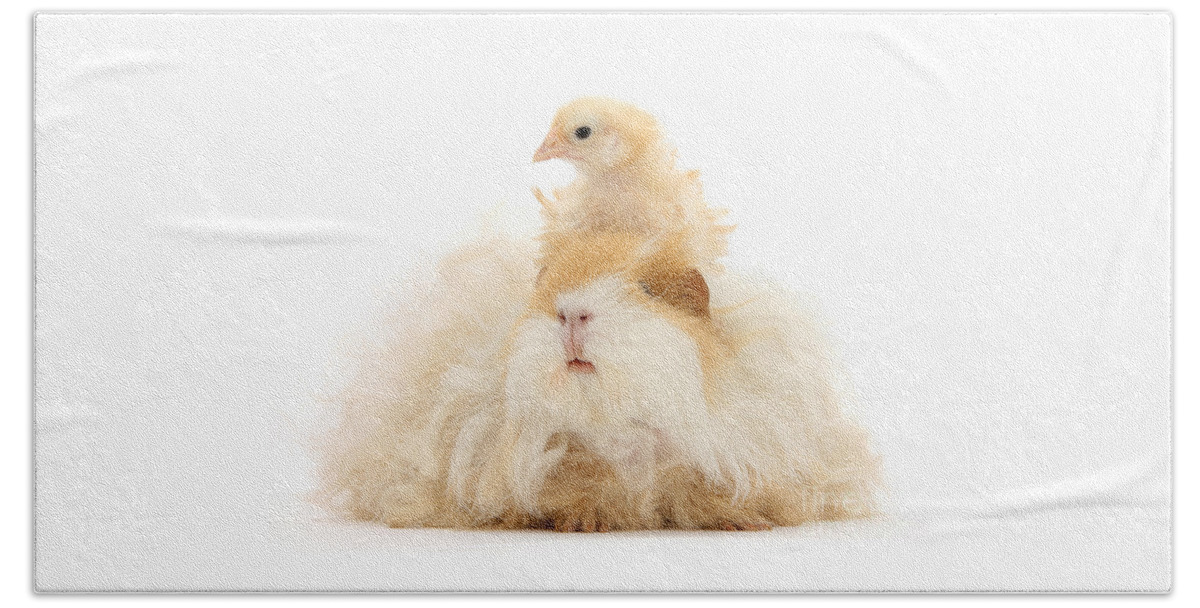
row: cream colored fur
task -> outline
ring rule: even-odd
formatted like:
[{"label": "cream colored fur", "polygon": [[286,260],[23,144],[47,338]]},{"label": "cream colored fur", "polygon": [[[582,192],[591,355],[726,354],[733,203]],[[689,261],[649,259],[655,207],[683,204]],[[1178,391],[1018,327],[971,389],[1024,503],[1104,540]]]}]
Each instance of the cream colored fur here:
[{"label": "cream colored fur", "polygon": [[[711,318],[681,320],[656,308],[626,275],[612,271],[555,294],[555,305],[580,305],[596,312],[586,350],[596,374],[569,373],[564,364],[559,322],[544,310],[530,305],[539,266],[533,244],[493,240],[465,247],[441,265],[438,278],[419,301],[390,324],[387,340],[364,360],[361,372],[344,393],[342,422],[326,441],[321,494],[326,504],[353,516],[394,526],[505,527],[553,526],[565,530],[626,529],[668,527],[750,529],[869,514],[877,467],[864,433],[843,415],[826,346],[808,313],[780,288],[725,272],[706,271]],[[716,338],[699,339],[696,326]]]}]

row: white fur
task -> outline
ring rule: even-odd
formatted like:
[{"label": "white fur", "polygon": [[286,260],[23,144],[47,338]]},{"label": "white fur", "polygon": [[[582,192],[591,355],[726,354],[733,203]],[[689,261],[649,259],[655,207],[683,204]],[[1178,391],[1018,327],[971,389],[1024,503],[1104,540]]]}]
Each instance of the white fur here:
[{"label": "white fur", "polygon": [[[730,273],[708,273],[713,323],[741,346],[710,384],[715,389],[706,397],[697,344],[684,331],[641,305],[619,276],[605,277],[577,291],[561,295],[559,305],[583,307],[592,313],[584,356],[596,366],[593,375],[567,371],[559,319],[522,312],[533,285],[532,251],[501,243],[475,250],[467,259],[500,274],[479,274],[448,264],[422,316],[405,325],[392,371],[364,375],[355,391],[360,406],[348,407],[339,441],[327,469],[335,494],[340,489],[337,472],[381,465],[388,473],[353,481],[356,501],[402,525],[439,520],[436,498],[422,493],[444,492],[471,522],[497,517],[513,506],[535,515],[539,488],[567,448],[545,449],[555,433],[568,433],[611,464],[631,490],[653,487],[658,472],[673,464],[685,464],[703,473],[708,482],[744,497],[762,482],[789,483],[798,480],[852,489],[836,499],[869,501],[869,472],[863,470],[865,443],[841,413],[826,348],[809,318],[790,296],[770,284],[750,281]],[[418,378],[437,378],[435,388],[423,393]]]},{"label": "white fur", "polygon": [[[569,433],[611,463],[631,488],[644,489],[653,485],[656,468],[671,461],[693,466],[713,480],[728,480],[741,492],[748,490],[743,451],[711,416],[702,389],[702,375],[696,345],[686,333],[634,302],[626,292],[627,287],[618,277],[606,277],[577,292],[560,295],[562,306],[582,306],[593,313],[585,355],[595,366],[595,374],[568,372],[561,339],[562,325],[546,315],[534,315],[519,326],[509,358],[501,425],[517,430],[510,483],[519,505],[532,512],[543,479],[563,452],[542,449],[555,433]],[[455,453],[490,448],[487,444],[473,444],[479,433],[463,434]],[[494,514],[502,505],[474,504],[475,508]],[[454,462],[464,464],[475,460],[459,453]],[[464,471],[451,471],[452,478],[464,479]]]}]

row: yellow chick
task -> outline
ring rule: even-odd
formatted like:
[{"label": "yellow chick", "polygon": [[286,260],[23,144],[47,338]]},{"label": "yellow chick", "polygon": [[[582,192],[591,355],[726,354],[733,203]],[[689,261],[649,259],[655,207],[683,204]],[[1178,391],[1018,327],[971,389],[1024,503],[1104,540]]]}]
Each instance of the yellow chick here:
[{"label": "yellow chick", "polygon": [[573,163],[579,175],[572,184],[555,190],[553,200],[534,187],[534,194],[543,207],[547,235],[565,231],[605,231],[641,234],[650,237],[682,234],[697,264],[711,267],[727,250],[726,236],[734,226],[718,225],[717,221],[727,210],[709,208],[705,203],[698,171],[680,171],[675,166],[676,151],[664,141],[656,120],[648,113],[630,104],[602,97],[583,97],[559,109],[544,141],[533,157],[534,163],[557,158]]}]

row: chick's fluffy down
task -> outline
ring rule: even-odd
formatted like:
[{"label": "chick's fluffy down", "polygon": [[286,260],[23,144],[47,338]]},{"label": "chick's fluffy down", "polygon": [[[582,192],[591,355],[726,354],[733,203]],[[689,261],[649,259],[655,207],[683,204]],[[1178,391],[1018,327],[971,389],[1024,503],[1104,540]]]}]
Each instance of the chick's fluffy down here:
[{"label": "chick's fluffy down", "polygon": [[597,373],[576,375],[565,368],[558,320],[527,309],[537,275],[533,246],[494,239],[463,248],[440,265],[438,278],[421,299],[390,324],[388,338],[363,360],[360,373],[341,396],[342,420],[326,440],[321,496],[327,505],[361,519],[380,521],[392,526],[479,527],[563,526],[567,529],[608,529],[758,527],[868,515],[877,468],[864,434],[842,414],[825,348],[807,315],[791,298],[773,286],[724,272],[709,275],[711,324],[730,348],[717,365],[701,363],[705,355],[689,334],[638,303],[618,276],[604,277],[568,295],[598,311],[587,351]]}]

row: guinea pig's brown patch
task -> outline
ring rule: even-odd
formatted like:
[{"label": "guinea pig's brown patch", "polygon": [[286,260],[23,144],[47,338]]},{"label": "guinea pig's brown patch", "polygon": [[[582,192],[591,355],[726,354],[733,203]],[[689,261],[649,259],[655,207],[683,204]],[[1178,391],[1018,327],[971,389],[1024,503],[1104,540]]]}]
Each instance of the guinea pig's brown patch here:
[{"label": "guinea pig's brown patch", "polygon": [[640,288],[648,297],[690,317],[709,318],[709,289],[704,277],[695,267],[686,251],[682,234],[651,242],[641,235],[619,232],[579,231],[545,236],[542,251],[541,267],[535,280],[535,291],[530,307],[546,314],[554,314],[554,301],[558,294],[581,288],[596,280],[608,275],[623,275],[633,289]]},{"label": "guinea pig's brown patch", "polygon": [[660,270],[650,269],[649,273],[639,278],[639,284],[648,295],[661,300],[680,310],[696,316],[709,317],[709,292],[707,284],[701,273],[694,268],[679,269],[674,267]]}]

